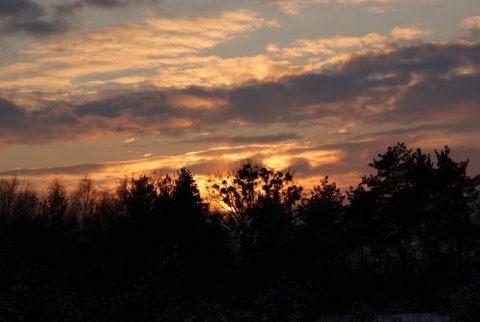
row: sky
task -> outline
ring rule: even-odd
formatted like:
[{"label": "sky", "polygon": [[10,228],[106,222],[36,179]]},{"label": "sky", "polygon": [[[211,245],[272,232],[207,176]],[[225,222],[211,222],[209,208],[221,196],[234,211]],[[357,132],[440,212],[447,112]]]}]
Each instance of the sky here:
[{"label": "sky", "polygon": [[398,141],[432,154],[448,145],[455,161],[470,160],[469,175],[480,174],[480,6],[478,0],[243,0],[0,0],[0,174],[7,177],[15,174],[43,190],[55,176],[66,184],[73,184],[86,175],[92,178],[99,189],[112,190],[126,176],[156,171],[164,175],[186,166],[201,183],[246,158],[252,158],[277,169],[290,168],[295,172],[294,178],[308,190],[326,175],[344,189],[359,183],[361,175],[371,173],[368,163]]}]

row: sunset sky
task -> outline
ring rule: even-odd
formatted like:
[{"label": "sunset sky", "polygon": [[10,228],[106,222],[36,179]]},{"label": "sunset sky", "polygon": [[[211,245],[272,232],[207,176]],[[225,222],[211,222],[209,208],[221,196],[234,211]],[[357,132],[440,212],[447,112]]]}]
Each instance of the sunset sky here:
[{"label": "sunset sky", "polygon": [[187,166],[199,181],[214,175],[237,160],[252,157],[272,167],[294,169],[296,181],[311,189],[326,174],[342,188],[358,184],[361,175],[369,173],[368,163],[389,146],[401,142],[429,153],[450,145],[455,161],[470,159],[469,175],[480,174],[480,2],[474,0],[198,0],[0,0],[0,173],[8,177],[15,173],[42,190],[55,176],[69,185],[88,174],[100,189],[113,188],[124,175],[157,169],[162,174]]}]

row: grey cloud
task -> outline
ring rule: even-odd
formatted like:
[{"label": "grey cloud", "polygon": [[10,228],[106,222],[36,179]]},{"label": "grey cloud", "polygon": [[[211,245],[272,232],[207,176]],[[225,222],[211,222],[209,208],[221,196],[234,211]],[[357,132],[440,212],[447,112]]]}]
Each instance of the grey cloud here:
[{"label": "grey cloud", "polygon": [[70,29],[69,25],[61,16],[57,16],[49,12],[49,6],[44,5],[37,1],[27,0],[0,0],[0,30],[3,36],[16,34],[20,32],[34,37],[51,35],[61,33]]},{"label": "grey cloud", "polygon": [[107,8],[122,7],[137,5],[146,4],[153,5],[158,4],[163,2],[163,0],[81,0],[80,2],[84,3],[86,5],[101,7]]},{"label": "grey cloud", "polygon": [[198,139],[180,141],[180,143],[219,143],[242,144],[254,144],[273,143],[302,138],[295,133],[283,133],[281,134],[272,135],[256,136],[209,136],[197,138]]},{"label": "grey cloud", "polygon": [[3,27],[3,30],[7,32],[24,32],[29,35],[37,37],[58,34],[62,33],[70,29],[70,26],[63,20],[56,19],[54,20],[43,20],[23,21],[15,22]]},{"label": "grey cloud", "polygon": [[0,30],[3,36],[11,36],[19,34],[25,34],[34,37],[41,37],[64,33],[71,30],[75,27],[71,22],[70,16],[74,14],[80,9],[88,7],[92,7],[108,9],[121,8],[136,5],[147,4],[155,4],[156,0],[82,0],[66,3],[60,0],[55,4],[47,4],[43,3],[39,0],[0,0]]},{"label": "grey cloud", "polygon": [[144,1],[136,1],[130,0],[126,1],[116,0],[80,0],[70,3],[60,3],[53,6],[54,10],[59,14],[64,15],[70,15],[81,9],[88,7],[92,7],[108,9],[112,9],[126,6],[130,4],[138,3],[142,3]]},{"label": "grey cloud", "polygon": [[122,6],[126,4],[126,1],[116,0],[84,0],[84,4],[96,6],[109,8],[112,7]]},{"label": "grey cloud", "polygon": [[[302,121],[306,119],[323,118],[343,114],[353,113],[352,108],[348,106],[349,102],[362,93],[361,84],[356,84],[357,80],[335,75],[315,74],[307,74],[305,75],[285,78],[277,82],[250,84],[226,90],[220,90],[214,91],[204,90],[203,95],[226,98],[229,102],[229,106],[208,113],[203,121],[206,124],[221,124],[236,119],[240,119],[245,122],[260,124],[279,123],[289,123]],[[199,94],[199,88],[194,91]],[[304,114],[308,111],[308,117]]]},{"label": "grey cloud", "polygon": [[116,117],[123,114],[137,115],[150,116],[161,113],[171,113],[175,110],[170,106],[167,103],[165,94],[157,91],[151,91],[145,92],[119,94],[117,96],[98,100],[79,105],[74,107],[75,113],[81,117],[89,115],[100,116],[110,118]]},{"label": "grey cloud", "polygon": [[468,112],[476,114],[480,116],[478,109],[480,102],[480,92],[477,85],[480,84],[480,73],[468,75],[453,75],[445,79],[439,75],[429,77],[411,88],[398,103],[398,108],[390,113],[385,114],[401,115],[405,119],[409,120],[413,117],[427,116],[433,113],[437,113],[444,112],[449,113],[455,111],[455,106],[461,105],[458,103],[470,104],[471,107]]},{"label": "grey cloud", "polygon": [[92,7],[108,9],[123,8],[136,5],[148,4],[153,5],[162,1],[158,0],[79,0],[72,3],[61,3],[54,6],[56,12],[62,14],[74,14],[78,10],[87,7]]},{"label": "grey cloud", "polygon": [[[440,116],[440,111],[453,110],[464,102],[478,106],[480,102],[480,94],[477,89],[479,82],[479,72],[468,75],[456,75],[463,69],[471,68],[478,71],[480,67],[480,44],[473,45],[463,44],[435,44],[425,43],[383,53],[371,53],[355,56],[345,64],[334,67],[322,74],[310,74],[284,78],[280,82],[254,84],[232,89],[227,94],[231,107],[220,111],[209,120],[216,122],[230,118],[240,118],[247,122],[258,123],[292,122],[315,118],[320,119],[333,116],[354,119],[361,122],[375,121],[396,122],[417,121],[426,116]],[[369,112],[368,106],[376,106],[390,111],[380,113]],[[308,115],[301,112],[308,108]],[[392,97],[396,98],[392,106]],[[415,86],[410,84],[415,81]]]},{"label": "grey cloud", "polygon": [[443,123],[439,124],[426,124],[417,126],[409,127],[404,127],[396,128],[391,130],[372,132],[364,134],[358,135],[354,135],[352,139],[357,140],[375,139],[389,137],[387,138],[398,137],[404,137],[413,135],[417,137],[425,134],[435,132],[460,133],[464,132],[467,133],[473,131],[477,125],[471,124],[462,123],[461,125],[448,123]]},{"label": "grey cloud", "polygon": [[9,171],[2,172],[1,174],[5,176],[16,175],[21,177],[25,176],[29,177],[36,176],[44,176],[48,175],[52,176],[59,175],[82,175],[99,171],[106,168],[108,166],[103,163],[89,163],[87,164],[82,164],[70,166],[62,167],[43,168],[25,169],[17,169]]},{"label": "grey cloud", "polygon": [[23,119],[25,117],[26,113],[21,109],[17,106],[11,102],[0,97],[0,124],[3,126],[10,126],[17,123]]},{"label": "grey cloud", "polygon": [[0,0],[0,17],[5,17],[23,15],[28,15],[43,14],[43,8],[39,4],[34,1],[26,0]]}]

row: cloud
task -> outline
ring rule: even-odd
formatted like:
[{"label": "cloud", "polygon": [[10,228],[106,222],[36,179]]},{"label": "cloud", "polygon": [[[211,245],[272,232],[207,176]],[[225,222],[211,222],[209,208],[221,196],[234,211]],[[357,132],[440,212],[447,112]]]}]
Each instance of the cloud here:
[{"label": "cloud", "polygon": [[23,15],[27,14],[28,15],[39,14],[43,13],[43,8],[34,1],[26,0],[2,0],[0,7],[0,17],[6,17],[14,15]]},{"label": "cloud", "polygon": [[327,59],[335,59],[340,57],[345,53],[349,53],[370,50],[386,50],[392,48],[399,47],[402,41],[406,43],[419,40],[423,37],[430,35],[430,31],[422,30],[417,26],[411,26],[407,27],[394,27],[388,36],[381,35],[377,33],[370,33],[363,36],[337,36],[325,38],[307,39],[297,39],[288,47],[281,48],[274,44],[269,44],[266,49],[270,56],[285,59],[295,59],[307,57],[315,57],[318,61],[320,56],[324,61]]},{"label": "cloud", "polygon": [[[289,69],[284,63],[272,63],[264,58],[265,69],[248,66],[241,68],[242,64],[250,65],[261,63],[262,57],[224,60],[214,56],[200,57],[202,51],[262,27],[265,21],[254,12],[240,9],[203,17],[156,18],[150,16],[136,23],[102,27],[89,32],[71,34],[33,45],[32,48],[21,53],[29,62],[7,65],[0,68],[0,89],[4,88],[34,92],[45,91],[51,96],[58,95],[57,99],[63,98],[80,93],[84,95],[85,91],[93,93],[99,88],[111,89],[113,85],[129,88],[168,87],[189,86],[194,80],[205,84],[205,79],[213,84],[230,83],[235,79],[248,79],[252,76],[265,77],[283,68]],[[229,74],[224,71],[230,69]]]},{"label": "cloud", "polygon": [[146,4],[152,5],[159,1],[151,0],[78,0],[72,2],[66,3],[63,1],[59,1],[53,5],[54,10],[59,14],[64,15],[70,15],[75,13],[79,10],[90,7],[110,10],[118,8],[126,8],[137,5],[141,5]]},{"label": "cloud", "polygon": [[46,3],[38,0],[0,0],[0,30],[3,36],[11,36],[19,34],[24,34],[34,37],[43,37],[55,35],[62,35],[77,28],[70,17],[76,14],[79,10],[90,7],[107,9],[124,8],[147,4],[154,5],[159,1],[151,0],[80,0],[67,2],[59,0]]},{"label": "cloud", "polygon": [[407,0],[335,0],[336,3],[343,4],[355,4],[372,3],[389,3],[394,2],[409,1]]},{"label": "cloud", "polygon": [[181,141],[180,143],[205,143],[228,144],[260,144],[275,143],[283,141],[288,141],[297,139],[302,138],[295,133],[283,133],[281,134],[272,135],[256,136],[202,136],[198,138],[194,139]]},{"label": "cloud", "polygon": [[60,16],[56,16],[50,12],[48,6],[42,5],[35,1],[29,0],[2,0],[0,3],[0,31],[4,37],[6,35],[11,35],[19,33],[24,33],[33,36],[45,36],[63,33],[69,29],[68,23]]},{"label": "cloud", "polygon": [[[210,136],[183,140],[192,143],[215,143],[221,140],[228,144],[243,144],[277,142],[305,135],[304,131],[320,124],[337,130],[349,128],[342,135],[346,140],[355,138],[376,139],[382,136],[382,126],[411,129],[422,125],[427,133],[435,132],[439,140],[457,129],[471,134],[474,141],[476,130],[475,120],[480,119],[480,95],[478,91],[480,80],[480,44],[455,43],[423,43],[381,51],[366,51],[360,54],[351,54],[343,62],[332,65],[321,72],[286,76],[268,81],[256,81],[230,87],[187,87],[183,89],[158,90],[147,90],[132,92],[112,92],[87,102],[50,102],[42,109],[27,109],[4,98],[0,100],[1,144],[17,143],[30,144],[40,144],[57,141],[114,137],[127,138],[145,135],[178,135],[205,132],[217,127],[221,134],[232,128],[251,126],[261,127],[278,124],[302,130],[275,135],[265,133],[254,136],[230,135],[226,137]],[[403,135],[407,132],[390,133],[390,137]],[[437,127],[443,124],[450,124],[442,129]]]},{"label": "cloud", "polygon": [[22,120],[26,113],[20,108],[11,102],[0,97],[0,124],[4,125],[5,126],[14,124]]},{"label": "cloud", "polygon": [[300,10],[318,3],[322,3],[324,4],[329,3],[329,0],[268,0],[266,4],[270,4],[275,5],[279,7],[281,11],[291,15],[295,15],[299,14]]},{"label": "cloud", "polygon": [[[136,160],[112,162],[87,163],[63,167],[32,169],[17,169],[3,173],[3,175],[16,175],[38,185],[40,190],[45,189],[53,177],[58,177],[69,186],[74,186],[78,180],[89,174],[99,189],[106,189],[114,192],[123,176],[158,173],[162,174],[173,173],[182,167],[189,168],[199,182],[203,194],[206,195],[205,187],[208,179],[216,178],[217,174],[225,173],[230,169],[246,158],[252,158],[269,166],[279,169],[293,169],[295,181],[308,191],[318,184],[319,179],[329,174],[331,182],[335,181],[343,191],[359,183],[361,175],[370,174],[372,169],[367,166],[377,154],[385,151],[388,146],[394,144],[390,139],[379,139],[377,140],[364,140],[327,144],[305,144],[278,142],[263,144],[253,144],[228,146],[203,150],[199,150],[174,156],[163,156],[151,157],[148,153]],[[461,157],[468,155],[475,157],[480,155],[478,149],[465,146],[456,154]],[[444,146],[429,146],[426,150],[433,152],[433,148],[440,149]],[[408,147],[416,148],[415,144],[406,141]]]},{"label": "cloud", "polygon": [[85,0],[81,2],[85,4],[86,5],[90,5],[100,7],[109,8],[123,6],[127,5],[132,3],[134,1],[114,0]]},{"label": "cloud", "polygon": [[337,36],[328,38],[306,39],[299,39],[293,42],[290,47],[284,48],[280,48],[273,44],[267,45],[267,50],[270,54],[284,58],[289,59],[313,55],[318,56],[333,56],[337,54],[339,50],[355,50],[367,48],[374,49],[381,49],[385,48],[388,40],[388,38],[375,33],[370,33],[366,35],[359,37]]},{"label": "cloud", "polygon": [[405,3],[418,4],[418,3],[425,4],[435,3],[441,0],[332,0],[336,3],[342,5],[367,5],[367,10],[372,13],[381,14],[394,10],[395,4],[402,5]]},{"label": "cloud", "polygon": [[370,6],[368,9],[369,12],[376,13],[385,13],[391,11],[391,8],[387,6]]},{"label": "cloud", "polygon": [[[391,7],[387,4],[392,4],[406,2],[411,2],[415,3],[417,1],[409,0],[267,0],[266,3],[272,5],[278,6],[280,10],[287,14],[294,15],[298,15],[300,11],[316,4],[327,4],[336,3],[342,5],[349,5],[372,4],[377,4],[379,5],[369,6],[368,11],[375,13],[383,13],[387,12],[391,10]],[[438,0],[422,0],[421,3],[427,3],[438,2]]]},{"label": "cloud", "polygon": [[475,16],[471,17],[465,18],[461,20],[460,27],[462,30],[479,29],[480,29],[480,16]]},{"label": "cloud", "polygon": [[[184,88],[200,85],[205,87],[238,86],[254,81],[273,81],[322,69],[327,65],[347,60],[352,52],[362,50],[387,50],[396,39],[374,33],[356,37],[338,36],[329,38],[303,39],[296,40],[289,47],[281,48],[274,44],[267,46],[266,55],[260,54],[246,57],[224,58],[212,55],[203,55],[206,50],[261,28],[270,28],[267,21],[254,12],[240,9],[209,16],[166,18],[148,16],[134,23],[103,27],[83,33],[74,33],[45,42],[35,44],[31,49],[21,52],[25,62],[0,67],[0,87],[5,97],[27,108],[35,108],[48,102],[73,99],[85,101],[97,98],[102,92],[121,89],[143,91],[153,88]],[[409,39],[426,34],[415,26],[393,29],[392,35]],[[191,107],[195,102],[189,102]]]},{"label": "cloud", "polygon": [[[211,178],[213,173],[226,171],[233,165],[246,158],[251,157],[270,166],[281,169],[290,167],[295,163],[302,163],[309,164],[307,172],[314,172],[316,167],[338,161],[343,153],[337,149],[325,149],[321,146],[301,145],[292,142],[290,143],[244,145],[216,148],[186,153],[175,156],[167,156],[151,157],[145,154],[139,159],[127,161],[88,163],[62,167],[31,169],[18,169],[1,173],[5,175],[16,175],[26,179],[31,182],[43,182],[44,186],[54,177],[61,177],[62,181],[72,183],[86,175],[91,176],[97,185],[103,188],[114,190],[122,175],[129,176],[133,174],[158,172],[164,174],[174,172],[182,167],[186,167],[199,177],[204,179],[203,184],[206,184],[206,179]],[[303,180],[300,176],[297,180]]]},{"label": "cloud", "polygon": [[178,87],[182,88],[200,85],[206,87],[237,86],[254,81],[264,81],[275,80],[286,76],[302,74],[310,69],[308,66],[299,66],[285,60],[279,61],[272,59],[265,55],[257,55],[248,57],[222,58],[217,56],[199,57],[189,57],[181,60],[175,59],[163,59],[158,62],[167,66],[158,69],[159,75],[151,78],[151,84],[161,88],[170,87]]},{"label": "cloud", "polygon": [[460,35],[466,39],[469,40],[475,41],[479,41],[480,39],[480,16],[472,16],[474,17],[470,17],[462,19],[460,23]]},{"label": "cloud", "polygon": [[[326,144],[273,143],[269,144],[243,145],[216,148],[186,153],[174,156],[162,156],[152,157],[147,154],[136,160],[112,162],[103,162],[79,164],[71,166],[61,167],[29,169],[19,169],[3,172],[3,176],[16,175],[29,181],[37,186],[38,190],[46,189],[52,178],[57,177],[70,187],[74,186],[86,175],[90,176],[98,189],[114,192],[123,176],[158,173],[163,174],[174,174],[176,170],[185,167],[191,170],[200,186],[203,196],[207,195],[206,188],[207,180],[217,177],[217,173],[225,173],[245,158],[253,158],[267,165],[278,169],[291,168],[294,172],[294,177],[297,184],[301,185],[308,191],[318,184],[319,180],[326,175],[344,191],[350,186],[356,186],[360,181],[360,176],[372,173],[372,169],[368,165],[377,154],[386,151],[387,147],[397,143],[389,137],[372,140],[363,140]],[[452,148],[452,157],[456,160],[465,160],[470,157],[469,175],[480,173],[479,163],[475,161],[480,159],[480,149],[466,145],[459,145]],[[403,141],[411,148],[421,147],[424,153],[433,154],[433,149],[442,150],[445,143],[425,144],[419,146],[415,140],[408,139]]]},{"label": "cloud", "polygon": [[416,26],[412,26],[410,27],[397,27],[392,30],[390,34],[394,40],[410,40],[419,39],[422,37],[430,35],[431,32],[422,30],[420,29]]},{"label": "cloud", "polygon": [[[357,5],[355,4],[374,3],[381,3],[381,4],[405,2],[416,2],[416,0],[335,0],[336,3],[341,4],[352,4]],[[439,0],[421,0],[420,2],[428,3],[431,2],[436,2]]]}]

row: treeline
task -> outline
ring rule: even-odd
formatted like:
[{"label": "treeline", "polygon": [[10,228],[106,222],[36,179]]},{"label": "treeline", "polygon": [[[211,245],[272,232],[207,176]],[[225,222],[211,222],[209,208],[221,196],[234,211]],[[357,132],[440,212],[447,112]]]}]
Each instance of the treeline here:
[{"label": "treeline", "polygon": [[0,320],[96,321],[247,320],[257,321],[314,320],[327,313],[350,312],[355,319],[368,321],[374,314],[398,311],[435,311],[449,314],[454,321],[480,321],[479,191],[480,175],[472,178],[466,174],[468,161],[453,161],[448,147],[435,153],[435,162],[420,150],[410,149],[398,142],[370,164],[375,173],[361,178],[361,182],[344,193],[325,177],[319,180],[319,185],[307,192],[295,182],[291,170],[282,171],[247,160],[225,176],[213,179],[208,184],[208,193],[202,197],[192,173],[183,167],[173,175],[140,175],[122,180],[114,193],[96,191],[91,178],[84,177],[71,192],[58,180],[53,180],[45,197],[41,199],[32,187],[16,178],[0,179]]}]

